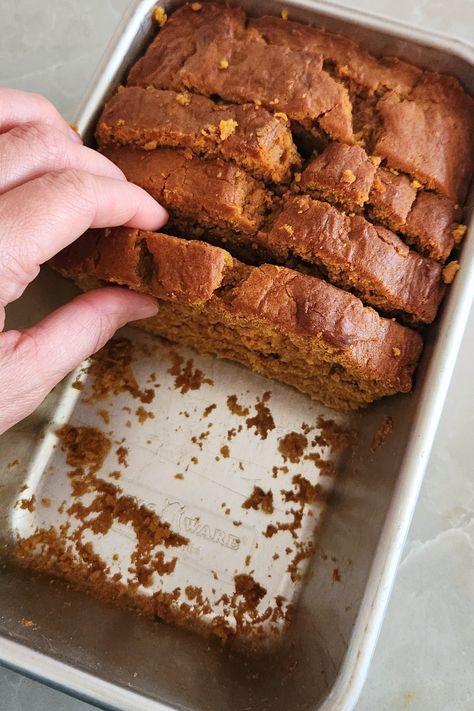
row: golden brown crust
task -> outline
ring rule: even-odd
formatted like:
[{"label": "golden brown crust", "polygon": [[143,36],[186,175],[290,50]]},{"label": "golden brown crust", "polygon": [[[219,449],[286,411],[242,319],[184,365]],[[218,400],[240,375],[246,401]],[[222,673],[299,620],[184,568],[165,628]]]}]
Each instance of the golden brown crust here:
[{"label": "golden brown crust", "polygon": [[279,46],[288,46],[295,50],[310,50],[324,57],[326,61],[334,64],[334,73],[342,79],[347,77],[359,88],[370,94],[389,88],[405,93],[413,88],[421,73],[419,68],[394,58],[385,58],[378,60],[352,39],[341,35],[324,31],[317,28],[271,16],[249,19],[249,26],[255,28],[268,43]]},{"label": "golden brown crust", "polygon": [[413,321],[430,322],[434,319],[444,291],[441,275],[441,265],[412,251],[393,233],[381,227],[373,226],[362,217],[344,215],[331,205],[304,196],[290,197],[276,215],[269,232],[259,232],[259,241],[268,253],[281,262],[288,262],[295,256],[308,265],[314,264],[319,267],[331,282],[356,293],[363,302],[391,313],[403,312]]},{"label": "golden brown crust", "polygon": [[[306,52],[296,52],[287,48],[269,46],[254,36],[229,42],[225,39],[217,39],[188,59],[179,74],[182,85],[208,95],[216,94],[226,100],[240,102],[252,101],[271,109],[286,113],[292,120],[317,122],[331,138],[349,142],[353,141],[351,107],[347,90],[322,69],[322,59]],[[223,56],[229,66],[224,71],[219,67]],[[289,69],[295,66],[299,67],[297,74]]]},{"label": "golden brown crust", "polygon": [[407,218],[404,230],[407,240],[418,248],[423,253],[432,255],[436,259],[444,262],[447,258],[455,245],[455,230],[461,214],[459,207],[450,199],[432,192],[422,191],[418,195]]},{"label": "golden brown crust", "polygon": [[263,108],[252,105],[231,105],[217,104],[206,97],[185,92],[178,93],[166,90],[146,90],[140,87],[128,87],[116,94],[107,104],[98,123],[96,135],[99,145],[104,146],[113,143],[138,145],[148,149],[159,147],[174,147],[193,150],[197,154],[231,160],[267,182],[286,182],[290,179],[292,167],[298,165],[300,161],[287,121],[276,118]]},{"label": "golden brown crust", "polygon": [[[120,228],[106,231],[91,231],[54,258],[53,266],[66,276],[93,279],[125,284],[168,301],[190,304],[217,303],[224,322],[231,315],[239,319],[251,317],[260,322],[262,330],[271,325],[288,334],[313,339],[327,349],[327,360],[337,362],[354,376],[379,383],[391,391],[408,391],[411,387],[411,377],[421,350],[421,337],[415,332],[379,315],[374,311],[363,306],[359,299],[319,279],[269,264],[255,268],[242,266],[223,250],[200,242],[190,242],[160,234]],[[137,255],[133,260],[134,270],[127,260],[121,267],[117,259],[112,270],[108,258],[112,242],[116,254],[139,255],[144,242],[151,263],[144,270]]]},{"label": "golden brown crust", "polygon": [[222,35],[230,38],[245,25],[245,12],[240,8],[229,8],[222,5],[215,5],[211,3],[203,3],[202,8],[197,12],[193,11],[189,4],[185,5],[174,12],[160,31],[145,53],[132,68],[129,74],[128,85],[138,85],[146,87],[151,85],[157,88],[180,88],[178,77],[178,72],[188,57],[192,55],[201,44],[205,45],[213,39],[217,31]]},{"label": "golden brown crust", "polygon": [[451,84],[448,77],[431,74],[418,84],[409,97],[405,98],[394,92],[389,93],[378,102],[377,108],[382,120],[382,128],[373,147],[373,153],[384,159],[391,168],[401,170],[415,177],[427,188],[435,190],[457,202],[464,201],[474,165],[474,101],[464,93],[457,83]]},{"label": "golden brown crust", "polygon": [[[417,191],[407,176],[394,173],[380,166],[375,175],[368,201],[372,218],[391,229],[403,231],[406,221],[417,195]],[[437,226],[433,224],[430,237],[434,242],[437,232]]]},{"label": "golden brown crust", "polygon": [[373,184],[377,166],[377,162],[370,159],[364,149],[355,145],[351,146],[335,142],[330,144],[323,152],[311,161],[302,174],[299,186],[303,191],[310,190],[316,193],[325,199],[338,203],[351,210],[360,211],[368,200],[370,191]]},{"label": "golden brown crust", "polygon": [[407,241],[423,254],[436,260],[444,262],[453,248],[455,242],[452,233],[461,214],[459,208],[453,200],[433,192],[420,189],[422,184],[396,171],[379,166],[380,159],[370,156],[359,146],[351,146],[334,142],[325,149],[322,154],[311,160],[303,172],[300,181],[294,185],[296,189],[336,203],[346,209],[360,212],[365,208],[373,220],[404,235]]},{"label": "golden brown crust", "polygon": [[[272,323],[286,332],[323,339],[328,345],[343,354],[342,360],[354,368],[358,375],[379,380],[402,392],[410,391],[413,366],[421,351],[421,337],[416,333],[388,319],[381,318],[374,310],[364,307],[360,301],[349,293],[332,286],[321,280],[273,265],[264,265],[252,270],[248,278],[231,303],[232,309],[242,315],[261,318]],[[394,356],[394,347],[400,351],[399,356]]]}]

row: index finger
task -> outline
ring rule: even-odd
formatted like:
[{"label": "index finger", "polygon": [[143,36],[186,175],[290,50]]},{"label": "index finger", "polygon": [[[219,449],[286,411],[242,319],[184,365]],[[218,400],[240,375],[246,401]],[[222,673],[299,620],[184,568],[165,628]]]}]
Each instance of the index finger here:
[{"label": "index finger", "polygon": [[62,132],[72,137],[74,132],[50,101],[38,94],[30,93],[8,88],[0,88],[0,133],[4,133],[10,130],[19,124],[33,122],[45,123],[54,126]]},{"label": "index finger", "polygon": [[0,222],[2,229],[0,236],[0,305],[5,305],[19,297],[27,285],[37,274],[39,266],[76,239],[90,227],[105,227],[123,225],[149,230],[156,230],[167,221],[167,213],[150,195],[132,183],[112,178],[70,169],[44,175],[13,189],[0,197]]}]

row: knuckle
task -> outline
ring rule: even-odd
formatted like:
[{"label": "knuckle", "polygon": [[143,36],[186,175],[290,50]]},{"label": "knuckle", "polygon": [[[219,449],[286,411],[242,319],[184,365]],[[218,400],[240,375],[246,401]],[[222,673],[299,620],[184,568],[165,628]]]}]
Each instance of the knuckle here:
[{"label": "knuckle", "polygon": [[64,143],[61,135],[59,131],[49,124],[38,122],[30,122],[15,126],[8,134],[11,139],[27,148],[29,152],[40,153],[50,158],[56,158],[59,154],[64,153]]},{"label": "knuckle", "polygon": [[36,93],[30,93],[31,100],[35,102],[42,115],[46,118],[56,119],[60,118],[60,114],[51,101],[44,96],[40,94]]},{"label": "knuckle", "polygon": [[54,189],[71,197],[71,205],[75,207],[82,212],[95,209],[97,203],[96,196],[95,180],[92,175],[84,171],[73,168],[65,168],[43,176],[45,182]]}]

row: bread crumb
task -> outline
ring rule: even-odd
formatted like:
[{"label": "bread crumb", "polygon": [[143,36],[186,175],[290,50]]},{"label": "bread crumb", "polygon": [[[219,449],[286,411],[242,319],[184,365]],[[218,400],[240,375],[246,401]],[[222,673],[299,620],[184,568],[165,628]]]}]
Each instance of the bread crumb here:
[{"label": "bread crumb", "polygon": [[296,172],[294,175],[294,179],[295,183],[299,183],[301,181],[302,175],[300,172]]},{"label": "bread crumb", "polygon": [[191,7],[192,10],[196,12],[201,10],[202,8],[202,4],[198,2],[193,2],[190,7]]},{"label": "bread crumb", "polygon": [[242,508],[249,509],[260,510],[268,514],[272,514],[274,510],[273,499],[273,494],[271,490],[265,492],[260,486],[254,486],[252,493],[242,504]]},{"label": "bread crumb", "polygon": [[164,26],[168,18],[166,13],[164,9],[160,6],[155,8],[154,14],[154,18],[160,27]]},{"label": "bread crumb", "polygon": [[356,178],[356,177],[352,170],[350,169],[346,169],[343,171],[342,178],[343,182],[347,184],[351,184],[355,182]]},{"label": "bread crumb", "polygon": [[97,415],[101,417],[105,424],[109,424],[110,422],[110,416],[108,411],[104,409],[100,409],[102,410],[97,411]]},{"label": "bread crumb", "polygon": [[286,21],[288,18],[289,14],[288,9],[284,8],[283,10],[282,8],[280,15],[281,13],[281,18]]},{"label": "bread crumb", "polygon": [[174,478],[179,480],[183,480],[184,478],[184,477],[183,473],[178,472],[180,473],[175,474]]},{"label": "bread crumb", "polygon": [[142,424],[148,419],[154,419],[155,417],[154,413],[151,411],[147,411],[143,406],[140,406],[136,409],[135,413],[137,417],[140,424]]},{"label": "bread crumb", "polygon": [[50,498],[45,497],[41,499],[41,505],[46,508],[49,508],[51,504],[51,502]]},{"label": "bread crumb", "polygon": [[219,123],[220,137],[222,141],[226,140],[229,136],[233,134],[238,125],[238,123],[233,119],[228,119],[226,120],[221,120]]},{"label": "bread crumb", "polygon": [[217,128],[216,126],[212,124],[208,124],[207,126],[201,129],[201,134],[205,136],[206,137],[212,137],[216,132]]},{"label": "bread crumb", "polygon": [[33,620],[25,618],[23,618],[20,620],[20,624],[25,627],[36,627],[35,622],[34,624]]},{"label": "bread crumb", "polygon": [[467,230],[467,226],[463,224],[458,224],[454,230],[452,232],[452,236],[454,240],[455,243],[458,244],[461,242],[465,235]]},{"label": "bread crumb", "polygon": [[422,183],[418,180],[417,179],[413,179],[410,184],[412,188],[413,188],[417,190],[422,188],[423,187]]},{"label": "bread crumb", "polygon": [[188,106],[191,102],[191,96],[186,92],[181,92],[176,94],[176,100],[180,105],[184,106]]},{"label": "bread crumb", "polygon": [[229,63],[228,59],[224,58],[222,58],[219,63],[219,69],[223,69],[224,70],[229,68]]},{"label": "bread crumb", "polygon": [[339,65],[337,69],[338,71],[339,76],[344,77],[349,75],[349,66],[345,64],[343,65]]},{"label": "bread crumb", "polygon": [[144,144],[144,146],[143,146],[145,150],[154,150],[156,149],[158,144],[156,140],[152,140]]},{"label": "bread crumb", "polygon": [[286,113],[284,112],[275,112],[274,117],[285,122],[288,121],[288,117]]},{"label": "bread crumb", "polygon": [[442,279],[445,284],[451,284],[460,268],[460,263],[456,260],[455,260],[448,263],[444,268],[442,272]]},{"label": "bread crumb", "polygon": [[286,223],[281,227],[291,236],[291,234],[292,236],[294,232],[294,228],[290,225]]},{"label": "bread crumb", "polygon": [[125,89],[124,85],[120,84],[117,86],[116,93],[120,93],[121,92]]},{"label": "bread crumb", "polygon": [[384,193],[386,190],[386,188],[382,181],[376,176],[373,182],[373,189],[380,193]]},{"label": "bread crumb", "polygon": [[396,347],[393,347],[392,350],[393,354],[395,357],[399,357],[401,355],[401,351],[400,348]]},{"label": "bread crumb", "polygon": [[383,417],[374,433],[370,449],[371,453],[374,453],[385,441],[393,432],[394,428],[394,424],[393,419],[389,416]]}]

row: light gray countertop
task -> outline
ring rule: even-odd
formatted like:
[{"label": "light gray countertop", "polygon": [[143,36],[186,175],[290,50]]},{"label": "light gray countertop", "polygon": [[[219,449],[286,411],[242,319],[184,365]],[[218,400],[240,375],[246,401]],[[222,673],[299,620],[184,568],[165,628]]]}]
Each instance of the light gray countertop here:
[{"label": "light gray countertop", "polygon": [[[473,405],[474,311],[468,327],[423,487],[371,669],[356,711],[472,711],[474,707],[474,533],[474,409]],[[66,117],[71,118],[110,36],[129,0],[41,0],[0,0],[0,84],[39,92],[51,99]],[[472,41],[474,37],[474,0],[380,0],[344,0],[343,4],[380,13]],[[0,711],[87,711],[92,707],[13,672],[0,668]]]}]

